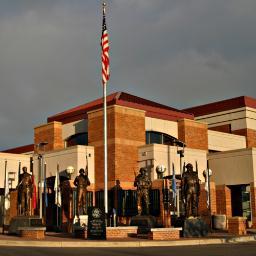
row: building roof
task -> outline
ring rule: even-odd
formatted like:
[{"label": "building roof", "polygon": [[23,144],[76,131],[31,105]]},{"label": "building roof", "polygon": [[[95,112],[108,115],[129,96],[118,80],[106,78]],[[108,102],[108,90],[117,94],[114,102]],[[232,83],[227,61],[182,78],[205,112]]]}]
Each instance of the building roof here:
[{"label": "building roof", "polygon": [[6,153],[10,153],[21,154],[31,152],[35,151],[34,150],[34,144],[28,144],[30,145],[21,146],[5,150],[4,150],[0,152]]},{"label": "building roof", "polygon": [[[117,92],[107,96],[107,106],[116,105],[124,106],[128,107],[142,110],[146,111],[146,116],[151,117],[175,121],[182,118],[194,119],[193,114],[189,114],[184,111],[181,111],[171,107],[142,98],[123,92]],[[52,116],[48,117],[47,121],[50,122],[55,121],[59,121],[65,123],[67,123],[83,119],[87,119],[87,113],[90,111],[102,108],[103,106],[103,97],[93,101],[70,109]]]},{"label": "building roof", "polygon": [[241,96],[234,98],[220,101],[207,104],[203,105],[201,105],[185,109],[182,109],[185,111],[192,114],[197,117],[211,114],[219,112],[226,111],[243,107],[248,107],[255,108],[256,110],[256,99],[246,96]]}]

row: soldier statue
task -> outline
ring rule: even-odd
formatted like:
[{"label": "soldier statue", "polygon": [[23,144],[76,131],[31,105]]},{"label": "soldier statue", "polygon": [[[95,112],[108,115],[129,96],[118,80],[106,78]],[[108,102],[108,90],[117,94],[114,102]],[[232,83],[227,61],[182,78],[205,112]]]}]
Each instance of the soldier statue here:
[{"label": "soldier statue", "polygon": [[[139,173],[136,177],[134,183],[134,187],[137,187],[137,201],[138,215],[141,215],[143,211],[144,215],[149,215],[149,206],[150,202],[149,197],[149,190],[151,189],[152,183],[148,175],[148,173],[146,169],[144,168],[140,168]],[[143,200],[144,202],[144,207],[145,207],[144,211],[141,210],[143,210]]]},{"label": "soldier statue", "polygon": [[198,206],[200,191],[200,187],[198,175],[198,172],[193,170],[193,165],[189,162],[186,166],[187,171],[183,173],[181,184],[181,188],[182,198],[185,205],[185,215],[187,218],[191,216],[196,217],[198,216]]},{"label": "soldier statue", "polygon": [[19,181],[20,181],[17,187],[18,193],[18,202],[20,206],[20,213],[21,215],[30,216],[31,214],[31,200],[33,192],[33,188],[32,177],[28,172],[27,174],[27,167],[23,167],[22,169],[23,173],[19,176]]},{"label": "soldier statue", "polygon": [[76,208],[77,216],[87,214],[87,207],[86,202],[87,188],[90,184],[87,171],[85,174],[85,170],[82,167],[79,171],[79,176],[76,177],[74,181],[74,185],[77,186],[77,201]]}]

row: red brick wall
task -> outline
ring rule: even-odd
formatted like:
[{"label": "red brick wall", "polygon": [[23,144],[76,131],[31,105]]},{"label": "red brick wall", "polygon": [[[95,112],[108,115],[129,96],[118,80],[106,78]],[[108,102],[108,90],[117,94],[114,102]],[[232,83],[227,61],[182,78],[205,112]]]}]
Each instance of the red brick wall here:
[{"label": "red brick wall", "polygon": [[209,130],[211,130],[227,133],[231,133],[231,126],[230,124],[226,124],[226,125],[217,126],[213,127],[209,127]]},{"label": "red brick wall", "polygon": [[20,235],[21,237],[29,239],[36,239],[41,240],[45,238],[45,231],[43,230],[21,230]]},{"label": "red brick wall", "polygon": [[217,214],[224,214],[228,216],[226,217],[230,217],[232,216],[231,199],[231,191],[227,186],[223,185],[217,185],[216,188],[216,198]]},{"label": "red brick wall", "polygon": [[[205,216],[209,215],[209,210],[207,207],[207,193],[205,189],[205,183],[204,183],[200,185],[200,192],[199,203],[199,207],[198,211],[200,216]],[[216,214],[217,210],[216,201],[216,187],[214,182],[210,182],[210,197],[211,211],[211,215]]]},{"label": "red brick wall", "polygon": [[148,235],[148,239],[153,240],[175,240],[180,239],[180,231],[178,229],[166,228],[160,228],[157,230],[152,229],[150,233]]},{"label": "red brick wall", "polygon": [[[134,173],[138,168],[138,146],[145,145],[145,112],[138,110],[115,105],[107,108],[108,124],[108,178],[109,188],[113,187],[115,183],[115,180],[119,179],[121,183],[122,188],[127,189],[132,189],[135,176]],[[103,129],[103,110],[99,110],[88,113],[88,137],[89,145],[95,147],[95,189],[103,189],[104,179],[104,162]]]},{"label": "red brick wall", "polygon": [[10,194],[10,221],[11,219],[11,218],[16,217],[18,214],[18,194],[16,190],[15,191],[11,191]]},{"label": "red brick wall", "polygon": [[207,133],[208,128],[207,124],[202,123],[192,120],[186,119],[182,119],[178,121],[178,137],[181,141],[185,142],[187,147],[190,148],[205,150],[208,150],[208,131]]},{"label": "red brick wall", "polygon": [[250,185],[251,201],[252,216],[252,220],[253,228],[256,228],[256,188],[254,183],[253,181]]},{"label": "red brick wall", "polygon": [[232,218],[228,218],[228,233],[229,233],[237,235],[245,235],[246,233],[246,218],[240,217],[230,217]]},{"label": "red brick wall", "polygon": [[247,148],[256,147],[256,130],[250,129],[239,129],[241,130],[236,130],[232,131],[233,134],[242,135],[242,136],[246,136],[246,138]]},{"label": "red brick wall", "polygon": [[106,235],[107,239],[114,238],[126,238],[132,235],[137,235],[137,227],[127,226],[129,227],[107,227],[106,230]]},{"label": "red brick wall", "polygon": [[40,143],[41,142],[48,142],[48,143],[44,148],[45,151],[49,151],[59,149],[63,149],[64,147],[64,142],[62,138],[62,124],[63,123],[54,121],[55,122],[48,123],[34,128],[34,148],[35,152],[38,152],[38,149],[36,145]]}]

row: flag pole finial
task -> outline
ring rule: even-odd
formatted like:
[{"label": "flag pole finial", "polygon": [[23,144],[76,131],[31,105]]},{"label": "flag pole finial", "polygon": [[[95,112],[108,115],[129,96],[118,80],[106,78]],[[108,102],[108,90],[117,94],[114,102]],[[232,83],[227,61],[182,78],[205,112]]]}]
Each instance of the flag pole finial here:
[{"label": "flag pole finial", "polygon": [[103,10],[104,15],[105,14],[106,8],[106,2],[103,2],[102,4]]}]

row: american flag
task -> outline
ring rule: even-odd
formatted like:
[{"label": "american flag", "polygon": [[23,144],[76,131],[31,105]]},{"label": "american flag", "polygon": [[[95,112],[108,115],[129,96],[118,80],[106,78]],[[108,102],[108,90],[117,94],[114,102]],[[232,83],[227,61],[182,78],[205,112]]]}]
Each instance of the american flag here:
[{"label": "american flag", "polygon": [[109,45],[108,34],[106,25],[105,12],[105,3],[103,3],[103,14],[102,33],[101,39],[102,55],[101,54],[102,61],[102,81],[103,85],[107,85],[106,84],[109,79]]}]

